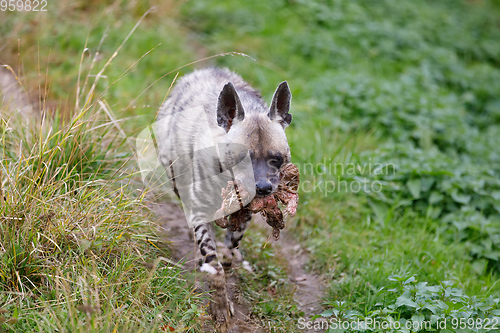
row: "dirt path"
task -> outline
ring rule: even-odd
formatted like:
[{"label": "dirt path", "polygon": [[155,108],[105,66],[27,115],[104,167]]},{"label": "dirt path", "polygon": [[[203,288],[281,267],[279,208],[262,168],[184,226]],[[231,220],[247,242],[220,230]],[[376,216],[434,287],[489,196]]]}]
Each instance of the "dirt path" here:
[{"label": "dirt path", "polygon": [[[324,289],[325,281],[318,275],[308,272],[305,267],[310,258],[306,251],[288,234],[285,228],[281,233],[280,239],[276,241],[271,237],[272,247],[284,258],[287,263],[287,270],[290,282],[294,284],[295,290],[293,297],[299,309],[304,312],[306,321],[313,316],[323,312],[322,299],[324,296]],[[252,222],[265,232],[269,232],[269,228],[264,220],[257,214]],[[324,332],[324,330],[305,330],[303,332]]]},{"label": "dirt path", "polygon": [[26,121],[30,119],[36,115],[25,93],[14,75],[5,67],[1,66],[0,69],[0,106],[5,108],[12,112],[18,112]]},{"label": "dirt path", "polygon": [[[157,205],[153,208],[160,221],[160,225],[166,236],[171,248],[174,252],[174,258],[179,261],[185,261],[184,265],[185,273],[189,275],[196,270],[197,263],[201,257],[193,238],[193,234],[187,223],[183,212],[181,208],[174,204],[167,203]],[[238,287],[238,278],[235,274],[227,273],[228,293],[234,306],[235,313],[231,323],[229,333],[266,332],[260,328],[258,324],[251,320],[250,315],[251,312],[250,303],[242,296]],[[206,323],[206,331],[214,332],[209,323]],[[196,281],[200,289],[204,290],[205,286]]]},{"label": "dirt path", "polygon": [[[287,269],[290,281],[295,287],[294,299],[299,309],[305,313],[305,318],[322,312],[321,301],[323,294],[323,282],[319,276],[307,272],[304,268],[309,258],[301,246],[292,239],[286,232],[282,232],[281,239],[277,242],[273,241],[272,244],[276,251],[282,255],[288,264]],[[195,271],[199,256],[192,233],[185,220],[183,212],[177,205],[165,203],[155,206],[154,210],[160,220],[160,224],[173,250],[175,259],[179,261],[185,261],[184,267],[188,273]],[[229,296],[234,304],[235,312],[229,332],[234,333],[267,332],[264,328],[250,318],[252,304],[243,297],[238,286],[239,282],[236,274],[229,273],[227,278]],[[261,217],[257,214],[252,222],[265,233],[270,233],[270,229]]]}]

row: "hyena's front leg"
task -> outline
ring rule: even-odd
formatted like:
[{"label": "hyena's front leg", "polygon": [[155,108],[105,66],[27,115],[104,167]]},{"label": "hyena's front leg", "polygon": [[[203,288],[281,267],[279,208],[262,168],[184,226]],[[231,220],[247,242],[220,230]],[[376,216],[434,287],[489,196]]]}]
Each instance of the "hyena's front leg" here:
[{"label": "hyena's front leg", "polygon": [[233,307],[228,297],[224,271],[222,265],[218,262],[216,250],[214,227],[213,223],[207,223],[196,226],[194,229],[196,240],[203,258],[203,263],[201,267],[201,271],[207,272],[207,276],[208,286],[211,294],[211,298],[209,306],[209,311],[214,321],[217,332],[225,333],[228,329],[229,319],[233,314]]},{"label": "hyena's front leg", "polygon": [[214,265],[214,262],[217,263],[216,249],[215,240],[215,236],[213,223],[202,223],[204,224],[197,225],[194,229],[195,238],[197,242],[198,246],[203,257],[203,264],[210,264]]}]

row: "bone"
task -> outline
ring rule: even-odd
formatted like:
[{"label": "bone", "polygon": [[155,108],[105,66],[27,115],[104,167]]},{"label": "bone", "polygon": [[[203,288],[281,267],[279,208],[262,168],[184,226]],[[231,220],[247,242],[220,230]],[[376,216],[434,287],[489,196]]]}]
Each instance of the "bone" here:
[{"label": "bone", "polygon": [[[245,207],[242,206],[243,199],[250,194],[237,181],[233,182],[228,182],[228,187],[221,190],[223,201],[222,206],[217,213],[223,213],[224,217],[216,220],[215,223],[222,228],[228,228],[233,231],[240,231],[240,224],[244,223],[244,217],[246,212],[259,213],[273,229],[273,236],[277,241],[280,236],[280,230],[284,229],[285,225],[284,217],[293,217],[296,213],[299,197],[297,192],[299,183],[299,170],[294,164],[290,163],[283,166],[279,171],[280,183],[276,192],[269,196],[263,197],[256,197]],[[282,203],[285,207],[282,212],[277,203]],[[231,214],[228,213],[239,207],[235,205],[240,205],[239,210]]]}]

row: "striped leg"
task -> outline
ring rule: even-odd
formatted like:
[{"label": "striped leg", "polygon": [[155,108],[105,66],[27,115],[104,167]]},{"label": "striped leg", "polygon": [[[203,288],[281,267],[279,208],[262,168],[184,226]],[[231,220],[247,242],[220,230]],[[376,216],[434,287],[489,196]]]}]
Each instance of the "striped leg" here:
[{"label": "striped leg", "polygon": [[232,267],[234,261],[238,262],[242,260],[241,254],[238,248],[243,237],[244,233],[250,222],[252,218],[252,213],[249,211],[244,211],[244,221],[241,223],[239,223],[239,230],[227,230],[224,243],[225,247],[224,251],[222,251],[223,256],[222,263],[223,266],[226,271]]},{"label": "striped leg", "polygon": [[203,261],[204,263],[208,264],[212,262],[216,259],[216,248],[215,239],[214,226],[213,222],[209,222],[211,223],[206,223],[197,225],[194,229],[195,238],[201,253],[204,258]]},{"label": "striped leg", "polygon": [[233,231],[228,230],[226,234],[225,240],[224,242],[227,248],[231,250],[236,249],[239,247],[241,239],[243,238],[244,233],[250,222],[252,218],[252,214],[249,210],[245,211],[244,222],[239,224],[240,227],[239,230]]},{"label": "striped leg", "polygon": [[201,267],[201,270],[209,274],[206,275],[209,289],[211,293],[211,298],[208,310],[214,320],[214,324],[217,332],[226,333],[229,327],[229,317],[234,314],[234,308],[228,297],[224,269],[217,259],[214,229],[214,224],[212,222],[199,225],[194,228],[195,237],[201,253],[204,258],[204,262]]}]

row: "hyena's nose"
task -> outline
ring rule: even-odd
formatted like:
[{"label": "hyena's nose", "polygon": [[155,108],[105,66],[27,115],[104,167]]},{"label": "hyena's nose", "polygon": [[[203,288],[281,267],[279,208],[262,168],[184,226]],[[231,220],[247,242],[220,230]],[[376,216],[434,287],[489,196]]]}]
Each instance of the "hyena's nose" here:
[{"label": "hyena's nose", "polygon": [[256,184],[256,190],[257,194],[262,195],[267,195],[271,193],[272,191],[272,186],[271,182],[264,180],[259,180]]}]

